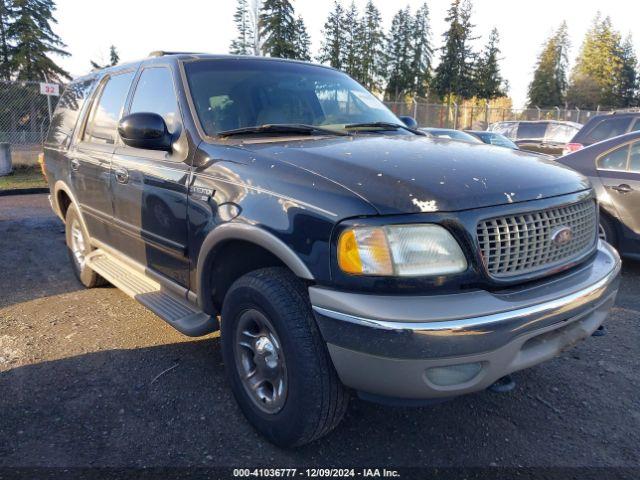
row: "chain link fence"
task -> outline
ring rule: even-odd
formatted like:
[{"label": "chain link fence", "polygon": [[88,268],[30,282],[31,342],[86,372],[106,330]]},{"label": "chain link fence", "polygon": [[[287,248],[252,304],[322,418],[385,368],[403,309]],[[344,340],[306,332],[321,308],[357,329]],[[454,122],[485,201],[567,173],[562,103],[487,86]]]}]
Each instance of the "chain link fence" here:
[{"label": "chain link fence", "polygon": [[[40,91],[40,83],[34,82],[0,81],[0,143],[10,143],[14,165],[35,164],[48,130],[51,113],[55,107],[59,97],[42,95]],[[464,129],[485,130],[490,124],[501,121],[524,120],[558,120],[575,122],[584,124],[594,115],[608,112],[609,110],[591,110],[569,109],[557,107],[552,109],[540,109],[536,108],[520,109],[486,106],[459,105],[455,103],[444,104],[415,101],[404,102],[384,102],[397,115],[413,116],[421,127],[434,127]],[[60,84],[60,94],[64,88]]]},{"label": "chain link fence", "polygon": [[[49,126],[50,116],[58,100],[58,96],[48,96],[40,94],[40,86],[39,82],[0,81],[0,143],[10,143],[13,165],[33,165],[37,163],[37,156],[42,150],[42,145],[46,137]],[[64,88],[60,85],[60,92]]]},{"label": "chain link fence", "polygon": [[522,121],[551,120],[568,121],[583,124],[595,115],[612,112],[609,110],[582,110],[577,108],[571,109],[557,107],[552,109],[540,109],[536,108],[518,109],[500,107],[459,105],[454,103],[446,104],[425,103],[414,101],[408,102],[384,102],[396,115],[407,115],[415,118],[420,127],[430,127],[481,130],[486,130],[490,124],[503,121]]}]

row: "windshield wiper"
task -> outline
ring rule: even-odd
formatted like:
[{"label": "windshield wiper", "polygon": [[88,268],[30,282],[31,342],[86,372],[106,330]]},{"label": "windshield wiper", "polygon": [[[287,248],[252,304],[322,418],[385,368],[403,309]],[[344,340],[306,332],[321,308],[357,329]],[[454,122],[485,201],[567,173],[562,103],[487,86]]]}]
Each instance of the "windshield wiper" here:
[{"label": "windshield wiper", "polygon": [[348,124],[344,126],[344,130],[358,130],[371,131],[377,130],[378,131],[386,131],[402,129],[409,131],[417,135],[423,136],[427,136],[425,133],[419,130],[411,128],[405,125],[388,122],[367,122],[363,123],[358,123]]},{"label": "windshield wiper", "polygon": [[346,136],[350,135],[349,133],[336,131],[331,129],[305,124],[264,124],[264,125],[245,127],[218,132],[218,136],[223,137],[227,137],[239,135],[254,134],[311,134],[318,133],[327,135]]}]

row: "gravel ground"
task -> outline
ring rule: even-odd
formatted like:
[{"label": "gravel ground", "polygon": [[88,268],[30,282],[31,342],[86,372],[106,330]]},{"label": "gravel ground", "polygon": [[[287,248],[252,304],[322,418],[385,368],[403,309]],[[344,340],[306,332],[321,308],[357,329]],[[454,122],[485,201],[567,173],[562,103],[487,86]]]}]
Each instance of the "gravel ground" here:
[{"label": "gravel ground", "polygon": [[51,213],[45,195],[0,198],[0,467],[33,466],[85,467],[238,466],[411,466],[640,467],[640,377],[639,368],[640,263],[625,262],[621,293],[608,321],[609,336],[589,339],[554,360],[515,375],[519,387],[509,394],[479,393],[427,408],[394,408],[380,406],[353,399],[343,423],[329,436],[301,449],[289,451],[272,446],[255,433],[241,415],[226,384],[217,335],[195,340],[183,336],[115,288],[83,289],[72,275],[65,248],[62,223]]}]

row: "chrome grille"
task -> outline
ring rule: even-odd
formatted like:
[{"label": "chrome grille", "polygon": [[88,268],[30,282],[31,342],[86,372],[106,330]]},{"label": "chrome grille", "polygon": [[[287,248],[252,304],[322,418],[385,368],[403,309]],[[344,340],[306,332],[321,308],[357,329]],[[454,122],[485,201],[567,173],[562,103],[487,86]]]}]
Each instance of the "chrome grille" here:
[{"label": "chrome grille", "polygon": [[[484,263],[489,274],[496,278],[504,278],[551,268],[564,262],[568,262],[584,254],[595,245],[597,228],[596,202],[591,199],[564,206],[533,212],[495,218],[481,221],[477,227],[477,235]],[[564,244],[558,245],[551,239],[554,233],[564,226],[571,228],[572,238]]]}]

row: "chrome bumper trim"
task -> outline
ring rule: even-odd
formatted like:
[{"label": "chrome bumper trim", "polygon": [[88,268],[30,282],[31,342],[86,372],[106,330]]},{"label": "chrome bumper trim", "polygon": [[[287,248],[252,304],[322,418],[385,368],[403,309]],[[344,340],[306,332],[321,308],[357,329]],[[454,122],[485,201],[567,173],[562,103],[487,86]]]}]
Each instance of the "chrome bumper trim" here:
[{"label": "chrome bumper trim", "polygon": [[[329,292],[310,289],[312,304],[321,332],[328,343],[360,352],[392,358],[423,359],[475,354],[497,349],[521,335],[555,325],[563,325],[579,319],[598,309],[617,294],[621,264],[618,254],[609,246],[601,242],[596,258],[578,272],[507,295],[495,295],[488,292],[472,292],[447,296],[416,297],[406,296],[393,302],[384,300],[389,297],[366,296],[344,292]],[[371,318],[381,314],[381,303],[392,304],[383,311],[391,320]],[[351,308],[351,313],[331,308],[332,302],[344,309]],[[371,310],[371,315],[355,315],[353,311],[361,312]],[[449,303],[457,316],[453,317],[447,312]],[[412,321],[397,320],[408,316]]]}]

